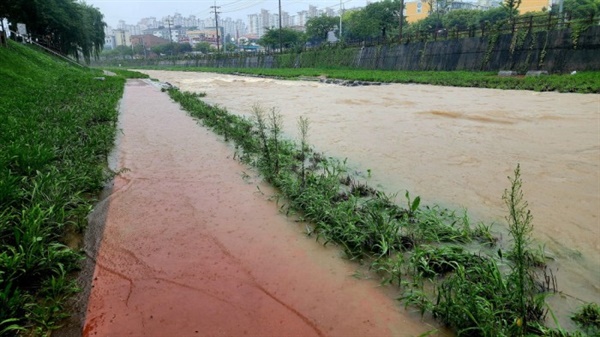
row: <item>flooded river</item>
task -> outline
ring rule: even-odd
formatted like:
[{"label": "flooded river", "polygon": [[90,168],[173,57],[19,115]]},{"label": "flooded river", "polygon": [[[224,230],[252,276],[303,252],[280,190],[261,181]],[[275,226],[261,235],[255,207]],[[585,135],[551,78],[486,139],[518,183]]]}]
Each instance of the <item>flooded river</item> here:
[{"label": "flooded river", "polygon": [[226,108],[233,113],[247,115],[255,103],[267,108],[276,107],[284,117],[285,131],[290,137],[297,138],[296,120],[300,115],[310,119],[310,142],[316,149],[334,157],[347,158],[349,163],[358,170],[371,172],[370,183],[390,193],[420,195],[426,204],[436,203],[453,208],[467,208],[472,219],[493,223],[504,244],[511,244],[505,230],[506,208],[502,199],[504,189],[509,187],[507,176],[511,175],[517,164],[521,164],[525,197],[534,216],[534,236],[537,244],[544,245],[547,254],[555,260],[551,265],[558,279],[559,289],[564,292],[562,309],[571,310],[581,304],[580,300],[600,302],[600,95],[569,94],[417,85],[393,85],[358,87],[345,87],[314,82],[290,81],[200,73],[145,71],[152,77],[169,82],[186,91],[207,92],[206,101]]}]

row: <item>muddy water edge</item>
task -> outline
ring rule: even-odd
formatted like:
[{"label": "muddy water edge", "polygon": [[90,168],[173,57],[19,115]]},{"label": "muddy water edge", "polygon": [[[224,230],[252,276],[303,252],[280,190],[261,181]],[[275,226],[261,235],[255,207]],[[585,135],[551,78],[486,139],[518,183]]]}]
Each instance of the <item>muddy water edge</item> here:
[{"label": "muddy water edge", "polygon": [[[288,81],[204,73],[146,71],[151,77],[170,82],[185,91],[207,92],[206,102],[224,107],[232,113],[248,116],[254,103],[267,108],[276,107],[284,117],[285,131],[290,138],[297,138],[296,121],[299,116],[309,117],[311,126],[309,142],[318,150],[335,157],[344,158],[359,172],[371,171],[370,184],[392,193],[410,191],[412,195],[420,195],[427,204],[435,203],[454,209],[467,208],[472,220],[496,224],[494,228],[504,245],[510,245],[505,223],[506,208],[501,198],[504,190],[509,184],[507,178],[519,162],[522,168],[525,197],[534,216],[534,237],[552,259],[550,266],[557,277],[559,288],[564,294],[549,299],[554,311],[565,314],[572,311],[584,301],[600,302],[600,95],[568,94],[470,88],[441,87],[422,85],[392,85],[361,87],[345,87],[314,82]],[[562,324],[569,324],[568,319],[561,319]]]}]

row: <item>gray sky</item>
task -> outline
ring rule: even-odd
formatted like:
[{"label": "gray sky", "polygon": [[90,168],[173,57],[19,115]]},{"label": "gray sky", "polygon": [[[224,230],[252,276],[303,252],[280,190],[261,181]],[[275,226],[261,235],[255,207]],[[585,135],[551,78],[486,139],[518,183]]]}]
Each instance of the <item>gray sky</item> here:
[{"label": "gray sky", "polygon": [[[124,20],[129,24],[137,24],[140,19],[146,17],[154,17],[158,19],[177,12],[185,16],[194,15],[202,19],[210,17],[210,6],[214,6],[215,0],[85,0],[85,2],[98,8],[104,14],[105,22],[111,26],[115,27],[119,20]],[[215,5],[220,6],[221,16],[247,21],[247,15],[259,12],[261,8],[266,9],[275,14],[278,10],[278,0],[217,0]],[[281,0],[282,6],[282,11],[286,11],[291,15],[295,15],[299,11],[308,9],[309,4],[320,8],[331,7],[335,10],[339,9],[340,0]],[[366,0],[341,0],[344,8],[361,7],[366,5]]]}]

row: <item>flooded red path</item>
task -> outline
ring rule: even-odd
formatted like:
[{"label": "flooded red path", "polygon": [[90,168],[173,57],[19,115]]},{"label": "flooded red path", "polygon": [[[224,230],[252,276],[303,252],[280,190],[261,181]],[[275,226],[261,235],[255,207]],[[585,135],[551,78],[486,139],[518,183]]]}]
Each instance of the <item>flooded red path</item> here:
[{"label": "flooded red path", "polygon": [[467,207],[472,219],[498,223],[494,228],[502,234],[502,241],[506,246],[511,243],[505,232],[506,208],[502,200],[503,190],[510,186],[506,176],[511,175],[517,163],[521,164],[525,197],[534,216],[534,236],[553,261],[551,265],[557,276],[559,289],[564,292],[567,302],[556,306],[556,310],[572,311],[584,301],[600,301],[600,95],[445,87],[422,85],[393,85],[362,87],[347,87],[303,81],[287,81],[216,74],[187,72],[145,71],[152,77],[169,82],[186,91],[207,92],[206,102],[222,106],[232,113],[249,115],[253,104],[259,104],[266,108],[276,107],[284,117],[285,131],[290,137],[297,137],[297,118],[304,115],[311,121],[309,141],[318,150],[339,158],[347,158],[350,164],[363,172],[371,169],[370,183],[390,193],[420,195],[425,203],[436,203],[456,209]]},{"label": "flooded red path", "polygon": [[299,225],[283,217],[268,196],[271,192],[262,186],[263,193],[252,183],[244,182],[244,168],[231,158],[232,151],[209,131],[199,126],[156,88],[141,81],[129,81],[126,87],[120,117],[121,134],[117,154],[117,169],[126,169],[116,180],[111,194],[98,209],[106,220],[103,238],[98,254],[84,330],[86,336],[416,336],[433,328],[410,316],[377,287],[377,283],[353,278],[356,265],[343,261],[336,250],[325,248],[304,236]]}]

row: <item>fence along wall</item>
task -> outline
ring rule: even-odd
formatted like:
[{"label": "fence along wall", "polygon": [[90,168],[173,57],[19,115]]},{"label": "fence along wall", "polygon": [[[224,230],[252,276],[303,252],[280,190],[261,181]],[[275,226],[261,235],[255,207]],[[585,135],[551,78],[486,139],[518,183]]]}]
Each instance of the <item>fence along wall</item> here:
[{"label": "fence along wall", "polygon": [[185,60],[159,61],[159,65],[173,65],[211,67],[238,67],[265,68],[288,67],[336,67],[345,66],[366,69],[407,70],[463,70],[480,71],[515,70],[523,72],[529,70],[546,70],[550,72],[566,72],[576,70],[600,70],[600,26],[594,26],[578,32],[577,28],[530,33],[517,31],[513,34],[508,34],[440,41],[416,42],[399,45],[384,45],[344,49],[336,47],[305,51],[299,54],[285,55],[254,55],[222,56]]}]

